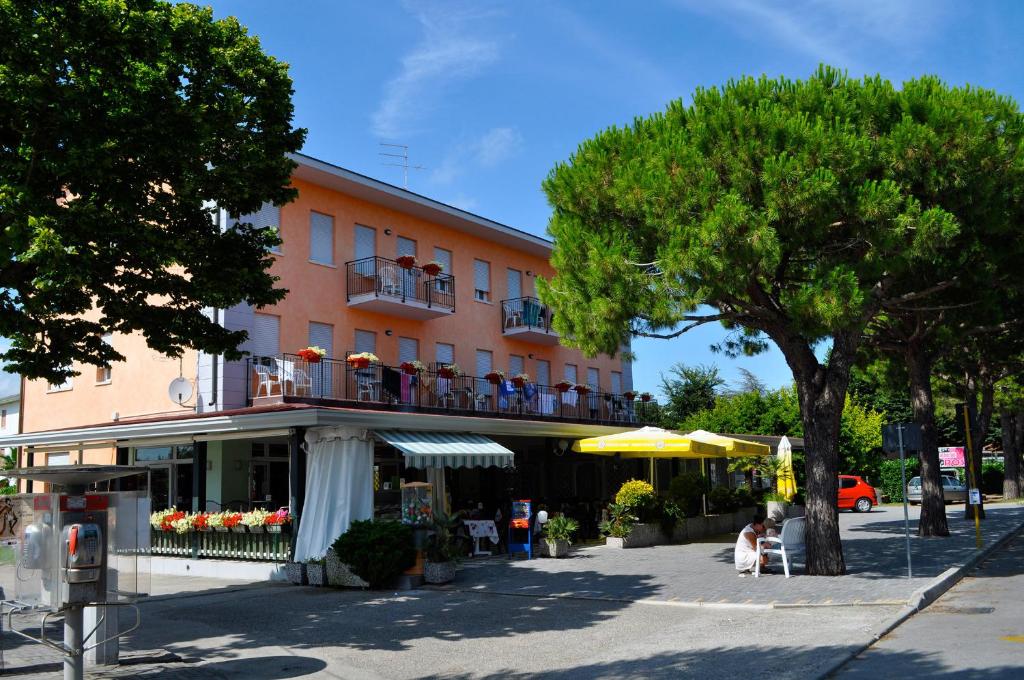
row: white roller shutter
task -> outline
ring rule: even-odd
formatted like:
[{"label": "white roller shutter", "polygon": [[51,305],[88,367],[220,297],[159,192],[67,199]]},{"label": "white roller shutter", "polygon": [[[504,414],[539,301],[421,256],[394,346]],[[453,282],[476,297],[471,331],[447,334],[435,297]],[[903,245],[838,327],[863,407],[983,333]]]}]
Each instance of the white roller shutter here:
[{"label": "white roller shutter", "polygon": [[315,212],[310,212],[310,261],[322,264],[334,264],[334,219],[330,216]]},{"label": "white roller shutter", "polygon": [[371,331],[359,330],[355,330],[355,353],[360,353],[367,352],[376,354],[376,333]]},{"label": "white roller shutter", "polygon": [[361,225],[355,225],[355,243],[354,254],[356,260],[375,256],[376,252],[376,230],[372,228]]},{"label": "white roller shutter", "polygon": [[450,250],[438,247],[434,247],[434,259],[443,266],[445,273],[452,274],[452,254]]},{"label": "white roller shutter", "polygon": [[253,356],[277,356],[280,352],[280,316],[260,313],[254,313],[254,321],[252,337],[250,339],[250,345]]},{"label": "white roller shutter", "polygon": [[611,392],[617,395],[622,393],[622,373],[617,371],[611,371]]},{"label": "white roller shutter", "polygon": [[417,244],[414,240],[399,236],[396,240],[396,257],[407,256],[416,256],[417,252]]},{"label": "white roller shutter", "polygon": [[493,370],[493,354],[491,351],[478,349],[476,352],[476,376],[481,378]]},{"label": "white roller shutter", "polygon": [[335,358],[333,343],[333,325],[315,322],[309,322],[309,344],[312,346],[317,346],[325,350],[328,358]]},{"label": "white roller shutter", "polygon": [[569,382],[576,383],[578,375],[577,366],[573,364],[565,364],[564,371],[564,379]]},{"label": "white roller shutter", "polygon": [[599,369],[595,368],[587,368],[587,383],[595,390],[600,390],[600,384]]},{"label": "white roller shutter", "polygon": [[454,363],[454,347],[452,344],[444,343],[436,343],[436,362],[440,364],[449,364]]},{"label": "white roller shutter", "polygon": [[507,299],[514,299],[523,297],[522,276],[521,271],[509,268],[507,271]]},{"label": "white roller shutter", "polygon": [[411,362],[419,359],[419,340],[414,338],[399,337],[399,362]]},{"label": "white roller shutter", "polygon": [[509,375],[512,376],[519,374],[525,373],[525,361],[523,356],[517,355],[510,355],[509,360]]},{"label": "white roller shutter", "polygon": [[536,364],[537,366],[536,370],[537,372],[536,380],[538,384],[548,386],[551,384],[550,379],[551,379],[550,370],[550,362],[546,360],[537,360]]},{"label": "white roller shutter", "polygon": [[480,260],[474,260],[474,286],[475,290],[474,295],[476,299],[485,300],[490,300],[490,263]]}]

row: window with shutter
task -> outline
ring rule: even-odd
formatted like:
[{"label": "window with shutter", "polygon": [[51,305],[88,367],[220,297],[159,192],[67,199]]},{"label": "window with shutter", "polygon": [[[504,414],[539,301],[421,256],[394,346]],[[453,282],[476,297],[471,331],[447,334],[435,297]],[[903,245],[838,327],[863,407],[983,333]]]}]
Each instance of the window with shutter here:
[{"label": "window with shutter", "polygon": [[261,313],[255,313],[253,331],[251,339],[251,350],[254,357],[272,357],[278,355],[280,351],[280,316]]},{"label": "window with shutter", "polygon": [[454,363],[454,345],[446,343],[436,343],[436,362],[439,364],[449,364]]},{"label": "window with shutter", "polygon": [[376,354],[376,333],[372,331],[360,330],[355,330],[355,354],[366,352]]},{"label": "window with shutter", "polygon": [[548,386],[551,384],[550,379],[551,379],[550,370],[550,362],[546,360],[537,360],[536,377],[537,384]]},{"label": "window with shutter", "polygon": [[414,338],[399,337],[399,362],[411,362],[420,359],[419,354],[419,340]]},{"label": "window with shutter", "polygon": [[509,268],[507,271],[507,298],[512,299],[521,298],[523,295],[522,276],[522,272],[518,270]]},{"label": "window with shutter", "polygon": [[476,376],[481,378],[485,376],[493,370],[493,353],[488,350],[478,350],[476,352]]},{"label": "window with shutter", "polygon": [[611,375],[611,392],[617,395],[622,393],[622,372],[612,371],[610,375]]},{"label": "window with shutter", "polygon": [[564,379],[569,382],[576,383],[578,375],[577,368],[576,364],[570,364],[566,363],[564,367]]},{"label": "window with shutter", "polygon": [[314,322],[310,322],[308,331],[309,345],[319,347],[323,349],[327,352],[327,358],[335,358],[333,343],[333,325],[329,324]]},{"label": "window with shutter", "polygon": [[310,216],[310,261],[320,264],[334,265],[334,220],[331,216],[311,211]]},{"label": "window with shutter", "polygon": [[375,256],[376,254],[376,230],[370,227],[359,225],[355,225],[354,259],[357,260]]},{"label": "window with shutter", "polygon": [[[97,384],[107,384],[111,382],[112,378],[112,369],[109,365],[105,367],[97,367],[96,372],[96,380]],[[107,333],[102,336],[102,341],[108,345],[112,345],[112,334]]]},{"label": "window with shutter", "polygon": [[[443,272],[447,274],[452,274],[452,251],[435,246],[434,251],[434,260],[441,264],[443,268]],[[451,293],[452,279],[444,278],[439,279],[435,279],[434,283],[436,290],[447,293]]]},{"label": "window with shutter", "polygon": [[587,369],[587,382],[590,386],[596,390],[600,390],[600,384],[599,369],[591,367]]},{"label": "window with shutter", "polygon": [[513,376],[518,374],[525,373],[525,361],[523,356],[517,355],[509,355],[509,376]]},{"label": "window with shutter", "polygon": [[482,301],[490,301],[491,297],[490,292],[490,263],[480,260],[474,260],[474,299]]},{"label": "window with shutter", "polygon": [[[238,218],[229,220],[229,224],[232,226],[239,223],[247,223],[258,229],[271,227],[277,230],[280,237],[281,234],[280,219],[280,208],[268,202],[263,204],[259,211],[242,216]],[[276,246],[271,249],[272,253],[281,254],[281,246]]]},{"label": "window with shutter", "polygon": [[416,256],[417,252],[417,244],[415,240],[399,236],[396,240],[396,257],[407,256]]},{"label": "window with shutter", "polygon": [[[318,367],[309,366],[309,378],[312,383],[312,395],[329,397],[334,395],[334,364],[330,362],[323,362]],[[335,358],[333,343],[333,337],[334,325],[315,322],[309,322],[308,335],[309,345],[319,347],[325,351],[328,359]]]}]

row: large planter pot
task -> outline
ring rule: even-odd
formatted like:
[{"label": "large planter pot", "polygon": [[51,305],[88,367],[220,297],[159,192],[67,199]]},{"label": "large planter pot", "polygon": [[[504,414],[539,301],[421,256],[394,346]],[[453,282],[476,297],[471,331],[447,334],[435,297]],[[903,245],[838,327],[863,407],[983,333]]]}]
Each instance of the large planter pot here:
[{"label": "large planter pot", "polygon": [[570,544],[568,540],[560,539],[546,539],[544,542],[548,549],[548,553],[550,557],[559,558],[565,558],[569,553]]},{"label": "large planter pot", "polygon": [[448,562],[436,563],[425,560],[423,570],[423,578],[426,583],[437,584],[442,584],[450,582],[455,579],[456,571],[456,562]]},{"label": "large planter pot", "polygon": [[225,533],[229,532],[229,528],[224,526],[216,526],[215,528],[214,526],[214,531],[218,533]]},{"label": "large planter pot", "polygon": [[286,574],[289,582],[296,585],[305,585],[308,583],[307,564],[292,562],[286,563]]},{"label": "large planter pot", "polygon": [[369,584],[356,574],[352,573],[348,565],[340,561],[333,548],[328,550],[325,561],[326,581],[328,585],[339,587],[368,588]]},{"label": "large planter pot", "polygon": [[702,539],[708,535],[708,517],[702,515],[686,518],[686,532],[688,541],[693,541]]},{"label": "large planter pot", "polygon": [[233,533],[243,533],[241,534],[247,533],[247,526],[239,524],[235,526],[230,527],[230,531]]},{"label": "large planter pot", "polygon": [[734,517],[733,513],[725,513],[727,514],[711,515],[707,516],[708,526],[708,531],[709,535],[719,535],[733,532],[733,525]]},{"label": "large planter pot", "polygon": [[327,585],[324,565],[320,563],[311,563],[306,565],[307,582],[309,586],[322,587]]},{"label": "large planter pot", "polygon": [[249,533],[258,534],[265,533],[265,528],[262,524],[257,526],[248,526]]},{"label": "large planter pot", "polygon": [[618,548],[631,548],[646,547],[659,544],[663,544],[667,542],[659,524],[647,524],[639,523],[633,525],[632,529],[628,537],[622,538],[608,537],[606,540],[606,546]]},{"label": "large planter pot", "polygon": [[786,518],[788,503],[784,501],[766,501],[766,514],[780,523]]}]

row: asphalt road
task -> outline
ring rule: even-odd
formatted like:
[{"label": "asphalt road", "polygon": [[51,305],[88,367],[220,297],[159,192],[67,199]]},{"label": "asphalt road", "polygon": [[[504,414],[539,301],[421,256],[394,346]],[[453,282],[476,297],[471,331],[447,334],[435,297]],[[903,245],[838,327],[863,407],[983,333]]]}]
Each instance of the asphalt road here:
[{"label": "asphalt road", "polygon": [[844,667],[834,677],[846,680],[889,678],[953,678],[973,680],[1024,678],[1024,534],[1018,534],[1016,538],[983,563],[969,576],[930,606],[904,623]]}]

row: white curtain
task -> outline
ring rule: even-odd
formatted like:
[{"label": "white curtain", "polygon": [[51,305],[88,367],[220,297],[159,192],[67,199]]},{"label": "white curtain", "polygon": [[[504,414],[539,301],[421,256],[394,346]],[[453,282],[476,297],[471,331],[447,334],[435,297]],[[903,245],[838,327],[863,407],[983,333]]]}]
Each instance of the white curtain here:
[{"label": "white curtain", "polygon": [[373,518],[373,441],[364,430],[343,427],[310,429],[306,434],[307,458],[306,483],[306,497],[300,520],[294,559],[299,562],[322,557],[336,538],[345,532],[353,521]]}]

